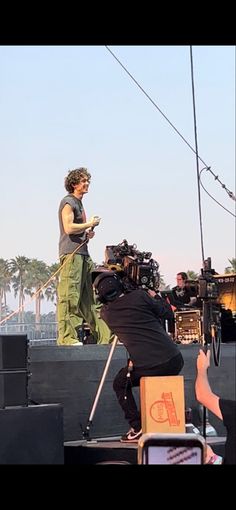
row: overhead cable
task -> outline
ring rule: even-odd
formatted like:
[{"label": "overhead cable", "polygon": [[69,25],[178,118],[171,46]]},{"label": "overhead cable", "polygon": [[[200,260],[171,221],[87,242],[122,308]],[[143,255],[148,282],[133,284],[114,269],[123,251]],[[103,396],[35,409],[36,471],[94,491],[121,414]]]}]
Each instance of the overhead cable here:
[{"label": "overhead cable", "polygon": [[[180,132],[163,112],[156,103],[151,97],[138,82],[123,64],[113,52],[106,44],[105,47],[124,70],[148,99],[165,119],[175,131],[188,146],[196,155],[196,151],[186,139]],[[206,163],[198,154],[197,156],[198,158],[211,173],[218,182],[219,182],[222,187],[227,193],[229,197],[235,201],[236,201],[236,197],[233,192],[228,189],[225,184],[221,182],[218,176],[212,171],[210,166],[206,164]]]}]

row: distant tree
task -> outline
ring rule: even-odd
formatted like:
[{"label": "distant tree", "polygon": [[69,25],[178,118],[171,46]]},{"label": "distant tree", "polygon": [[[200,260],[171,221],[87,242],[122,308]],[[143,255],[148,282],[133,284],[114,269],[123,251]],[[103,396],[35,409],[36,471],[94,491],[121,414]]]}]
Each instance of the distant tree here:
[{"label": "distant tree", "polygon": [[161,275],[160,273],[160,279],[159,290],[161,291],[165,290],[169,290],[169,285],[166,285],[166,284],[164,280],[164,275]]},{"label": "distant tree", "polygon": [[232,260],[228,259],[228,262],[229,260],[231,266],[226,267],[225,269],[225,273],[229,274],[230,273],[236,273],[236,258],[232,258]]},{"label": "distant tree", "polygon": [[[57,288],[59,281],[59,271],[53,278],[47,287],[45,291],[45,295],[47,299],[53,302],[56,300],[57,294]],[[49,266],[48,267],[49,273],[49,277],[54,275],[58,270],[60,266],[60,264],[59,263],[55,263]]]},{"label": "distant tree", "polygon": [[187,273],[187,276],[189,280],[194,280],[194,281],[198,280],[199,276],[197,273],[191,270],[189,270],[185,273]]},{"label": "distant tree", "polygon": [[35,259],[31,259],[30,262],[26,280],[27,288],[25,292],[33,297],[35,301],[35,321],[37,325],[40,323],[41,301],[44,297],[44,288],[41,292],[41,287],[45,284],[49,277],[49,270],[45,262]]},{"label": "distant tree", "polygon": [[41,322],[46,323],[52,323],[56,322],[56,313],[51,311],[47,314],[45,314],[41,315]]},{"label": "distant tree", "polygon": [[[18,321],[18,317],[17,315],[13,315],[10,319],[7,319],[7,322],[5,324],[17,325]],[[14,310],[10,310],[9,308],[7,315],[11,314],[13,311]]]},{"label": "distant tree", "polygon": [[30,261],[30,259],[24,256],[18,256],[10,260],[9,264],[10,270],[12,277],[12,284],[14,291],[14,296],[19,295],[18,302],[19,305],[18,322],[23,322],[24,318],[24,304],[25,296],[27,288],[27,279]]},{"label": "distant tree", "polygon": [[3,259],[4,258],[0,258],[0,320],[2,319],[3,313],[5,318],[7,311],[7,303],[6,296],[7,292],[10,292],[11,288],[10,284],[11,280],[11,274],[8,261]]},{"label": "distant tree", "polygon": [[167,286],[166,284],[159,290],[168,291],[166,290],[171,290],[170,287],[169,283]]},{"label": "distant tree", "polygon": [[34,325],[35,323],[35,313],[32,311],[26,311],[25,314],[24,318],[25,322],[25,323]]}]

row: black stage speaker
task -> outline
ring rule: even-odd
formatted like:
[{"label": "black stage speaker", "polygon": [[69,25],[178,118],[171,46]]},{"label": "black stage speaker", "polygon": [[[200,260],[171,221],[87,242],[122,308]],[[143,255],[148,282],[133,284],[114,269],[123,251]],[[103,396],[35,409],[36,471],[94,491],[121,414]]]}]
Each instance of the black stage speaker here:
[{"label": "black stage speaker", "polygon": [[47,404],[24,407],[13,407],[6,409],[0,409],[0,464],[64,464],[63,425],[63,407],[59,404]]},{"label": "black stage speaker", "polygon": [[22,370],[23,371],[0,371],[0,408],[4,408],[10,406],[19,406],[17,405],[26,406],[28,403],[28,376],[27,372]]},{"label": "black stage speaker", "polygon": [[26,369],[28,360],[28,340],[26,334],[20,334],[16,335],[0,335],[0,370],[9,370]]},{"label": "black stage speaker", "polygon": [[28,382],[28,372],[27,368],[28,362],[28,342],[27,335],[23,334],[19,334],[17,335],[0,335],[0,408],[4,408],[10,406],[15,406],[19,405],[26,406],[28,402],[27,390]]}]

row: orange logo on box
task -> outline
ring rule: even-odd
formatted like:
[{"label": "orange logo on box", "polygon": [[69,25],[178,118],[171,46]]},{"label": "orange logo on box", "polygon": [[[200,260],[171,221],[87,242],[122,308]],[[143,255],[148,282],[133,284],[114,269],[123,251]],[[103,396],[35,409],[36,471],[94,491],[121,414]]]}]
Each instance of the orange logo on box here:
[{"label": "orange logo on box", "polygon": [[159,423],[163,423],[169,421],[169,426],[177,426],[181,423],[177,418],[176,410],[173,398],[172,392],[166,392],[168,393],[163,392],[161,396],[163,400],[156,401],[151,405],[150,410],[150,415],[153,420]]}]

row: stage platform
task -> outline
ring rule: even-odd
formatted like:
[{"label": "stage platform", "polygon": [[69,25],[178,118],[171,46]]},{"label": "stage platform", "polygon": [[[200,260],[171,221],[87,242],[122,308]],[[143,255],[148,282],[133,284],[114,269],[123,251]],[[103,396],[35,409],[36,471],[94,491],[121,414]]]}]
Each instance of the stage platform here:
[{"label": "stage platform", "polygon": [[[113,438],[101,438],[96,440],[86,441],[85,440],[70,442],[66,442],[64,445],[64,454],[65,464],[84,464],[88,465],[107,464],[125,464],[133,465],[137,464],[137,453],[138,447],[137,443],[129,444],[120,442],[118,436]],[[217,455],[224,456],[225,437],[209,437],[207,440],[207,444],[209,444]]]},{"label": "stage platform", "polygon": [[[63,405],[64,425],[64,443],[83,440],[83,435],[93,404],[96,393],[111,346],[95,345],[88,345],[71,347],[64,347],[53,345],[47,345],[44,341],[44,345],[30,347],[29,351],[31,376],[29,380],[29,396],[31,404],[59,404]],[[90,438],[119,437],[127,431],[127,425],[117,401],[112,386],[114,376],[121,367],[126,365],[127,356],[126,350],[122,345],[118,345],[114,352],[109,369],[94,415],[90,432]],[[212,387],[216,393],[225,398],[235,399],[235,385],[236,343],[221,344],[221,358],[220,367],[214,366],[213,359],[209,372],[209,379]],[[185,364],[183,369],[185,392],[185,405],[193,409],[193,423],[199,426],[199,409],[195,399],[194,386],[196,371],[196,360],[199,349],[199,344],[179,345],[184,358]],[[209,413],[210,422],[216,429],[218,436],[223,437],[227,434],[221,421]],[[139,399],[139,390],[135,388],[134,392],[137,399]]]},{"label": "stage platform", "polygon": [[[121,344],[115,348],[101,394],[91,419],[91,412],[98,387],[101,379],[111,346],[88,345],[73,347],[61,347],[45,341],[40,345],[29,347],[29,366],[30,374],[28,388],[29,405],[1,406],[0,411],[0,464],[76,464],[80,465],[115,464],[137,464],[137,443],[129,444],[122,443],[118,440],[129,428],[118,403],[112,385],[115,374],[127,361],[127,351]],[[236,343],[221,344],[221,358],[219,367],[215,366],[213,360],[209,372],[209,380],[214,391],[225,398],[235,399],[236,386],[235,381]],[[199,407],[195,399],[194,385],[196,373],[196,360],[200,344],[181,345],[179,347],[183,355],[185,363],[183,370],[185,395],[185,406],[193,409],[192,422],[198,427],[200,422]],[[216,453],[223,456],[226,432],[222,422],[209,412],[210,423],[216,429],[218,437],[207,437],[207,441]],[[2,402],[5,402],[12,387],[2,384],[3,395]],[[139,406],[139,389],[135,388],[134,393]],[[6,383],[3,369],[2,378]]]}]

